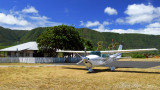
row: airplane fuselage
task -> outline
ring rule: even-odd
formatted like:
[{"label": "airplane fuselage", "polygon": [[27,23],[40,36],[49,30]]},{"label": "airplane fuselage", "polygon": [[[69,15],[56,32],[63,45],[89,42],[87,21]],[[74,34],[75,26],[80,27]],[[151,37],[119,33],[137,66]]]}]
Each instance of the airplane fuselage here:
[{"label": "airplane fuselage", "polygon": [[114,55],[109,55],[111,56],[107,57],[104,58],[97,55],[87,55],[85,59],[83,59],[83,63],[88,67],[101,66],[106,65],[115,61],[118,60],[117,55],[116,54],[112,54]]}]

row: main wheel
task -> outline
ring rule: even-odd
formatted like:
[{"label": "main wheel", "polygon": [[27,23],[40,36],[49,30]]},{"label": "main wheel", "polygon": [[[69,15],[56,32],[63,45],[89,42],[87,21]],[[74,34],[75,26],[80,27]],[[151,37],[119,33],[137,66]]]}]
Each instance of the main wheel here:
[{"label": "main wheel", "polygon": [[115,67],[110,67],[111,72],[112,71],[115,71]]},{"label": "main wheel", "polygon": [[90,68],[91,69],[88,69],[89,74],[90,73],[94,71]]}]

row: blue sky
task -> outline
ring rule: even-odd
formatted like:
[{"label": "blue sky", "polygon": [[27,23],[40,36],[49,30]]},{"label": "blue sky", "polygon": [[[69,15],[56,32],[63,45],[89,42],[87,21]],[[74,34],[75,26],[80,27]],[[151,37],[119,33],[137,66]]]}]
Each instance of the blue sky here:
[{"label": "blue sky", "polygon": [[147,34],[160,35],[160,0],[1,0],[0,7],[0,26],[6,27],[7,28],[25,30],[30,30],[37,27],[41,27],[54,26],[63,24],[75,26],[77,28],[88,28],[96,30],[100,32],[107,32],[128,33],[138,33]]}]

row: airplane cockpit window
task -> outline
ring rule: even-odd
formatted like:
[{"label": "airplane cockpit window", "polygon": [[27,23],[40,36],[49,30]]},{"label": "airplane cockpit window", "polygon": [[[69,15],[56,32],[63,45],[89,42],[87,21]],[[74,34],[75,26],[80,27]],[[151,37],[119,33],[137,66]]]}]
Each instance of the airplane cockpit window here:
[{"label": "airplane cockpit window", "polygon": [[110,56],[108,55],[110,54],[101,54],[101,57],[105,58]]}]

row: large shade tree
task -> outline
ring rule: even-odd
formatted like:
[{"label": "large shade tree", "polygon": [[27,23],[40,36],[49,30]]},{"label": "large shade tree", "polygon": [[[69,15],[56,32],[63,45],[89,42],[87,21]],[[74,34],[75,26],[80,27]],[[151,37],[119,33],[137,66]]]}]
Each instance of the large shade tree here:
[{"label": "large shade tree", "polygon": [[48,28],[47,30],[40,35],[37,39],[38,46],[40,51],[44,53],[47,53],[48,56],[57,56],[57,53],[56,52],[58,49],[63,50],[84,50],[85,44],[84,44],[86,40],[85,40],[81,37],[80,37],[79,33],[74,27],[65,25],[58,25],[60,26],[56,26]]}]

